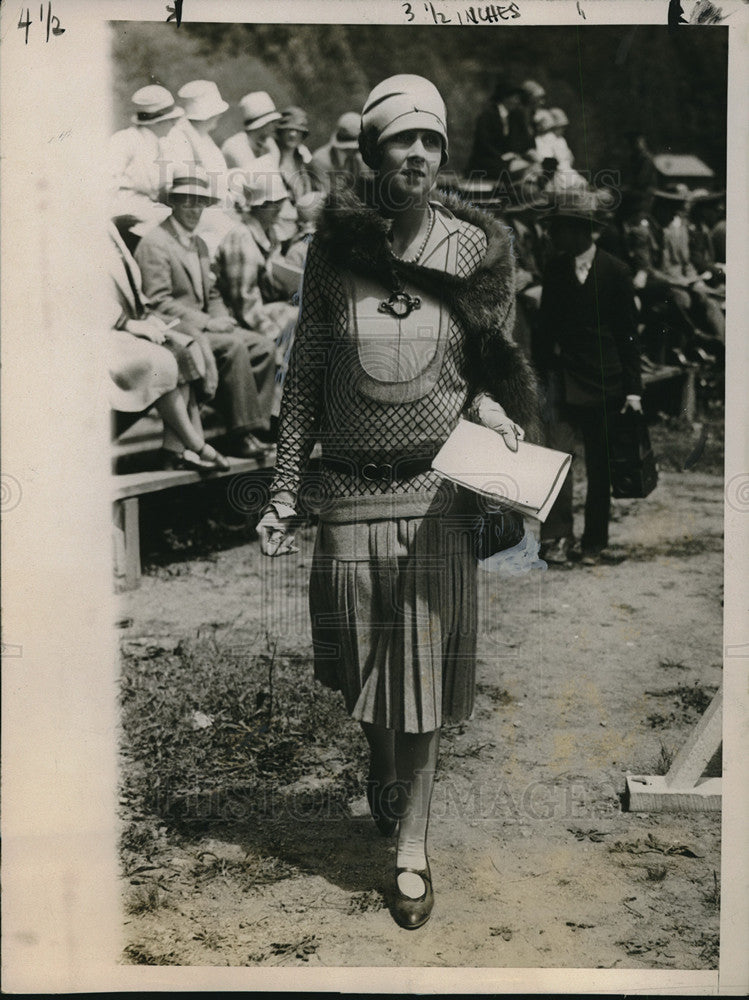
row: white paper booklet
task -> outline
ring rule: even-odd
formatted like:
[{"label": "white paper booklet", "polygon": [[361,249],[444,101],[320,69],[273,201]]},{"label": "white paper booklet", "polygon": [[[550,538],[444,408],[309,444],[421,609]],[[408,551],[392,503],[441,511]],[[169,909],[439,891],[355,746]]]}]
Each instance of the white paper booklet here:
[{"label": "white paper booklet", "polygon": [[525,514],[541,521],[545,520],[561,488],[570,469],[572,458],[570,454],[520,441],[517,452],[510,451],[501,435],[491,429],[461,419],[433,461],[432,468],[446,478],[476,492],[501,501]]}]

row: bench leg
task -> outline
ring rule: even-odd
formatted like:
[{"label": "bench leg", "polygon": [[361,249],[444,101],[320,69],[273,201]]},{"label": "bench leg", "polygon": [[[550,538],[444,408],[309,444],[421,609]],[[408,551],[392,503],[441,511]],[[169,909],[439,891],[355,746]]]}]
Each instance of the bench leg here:
[{"label": "bench leg", "polygon": [[139,586],[141,574],[139,524],[139,502],[137,496],[114,502],[114,515],[115,575],[123,581],[124,589],[134,589]]}]

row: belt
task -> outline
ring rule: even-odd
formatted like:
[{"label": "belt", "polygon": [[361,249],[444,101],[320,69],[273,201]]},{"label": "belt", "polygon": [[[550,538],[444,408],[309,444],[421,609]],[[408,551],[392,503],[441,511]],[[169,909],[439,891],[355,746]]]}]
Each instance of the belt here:
[{"label": "belt", "polygon": [[356,459],[333,456],[323,456],[320,460],[321,464],[332,469],[352,475],[358,475],[368,482],[390,482],[407,478],[431,470],[433,456],[429,456],[393,458],[388,462],[361,461]]}]

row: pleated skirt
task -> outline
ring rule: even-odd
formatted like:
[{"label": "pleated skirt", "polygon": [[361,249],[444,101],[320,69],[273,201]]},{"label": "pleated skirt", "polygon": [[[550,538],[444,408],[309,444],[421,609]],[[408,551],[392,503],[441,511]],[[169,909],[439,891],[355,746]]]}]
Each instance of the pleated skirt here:
[{"label": "pleated skirt", "polygon": [[346,523],[319,523],[310,581],[310,606],[316,678],[328,687],[342,691],[348,712],[354,719],[405,732],[429,732],[448,722],[458,722],[470,717],[474,706],[477,623],[477,567],[470,530],[448,516],[426,516]]}]

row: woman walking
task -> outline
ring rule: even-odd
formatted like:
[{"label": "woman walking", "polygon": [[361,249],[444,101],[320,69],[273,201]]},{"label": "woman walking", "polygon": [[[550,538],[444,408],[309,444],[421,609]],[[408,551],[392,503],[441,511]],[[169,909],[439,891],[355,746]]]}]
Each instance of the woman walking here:
[{"label": "woman walking", "polygon": [[433,906],[432,879],[425,848],[441,725],[467,719],[473,711],[477,622],[476,563],[464,496],[431,471],[431,460],[463,414],[493,427],[513,450],[535,419],[535,387],[528,364],[508,339],[514,320],[513,265],[508,230],[480,212],[435,191],[436,176],[448,153],[445,105],[432,83],[418,76],[399,75],[375,86],[364,107],[359,143],[364,160],[376,173],[374,203],[366,206],[350,192],[332,192],[309,250],[303,282],[301,311],[281,408],[277,465],[269,505],[259,525],[261,547],[268,556],[294,551],[292,528],[305,503],[301,477],[315,439],[323,445],[318,489],[319,524],[310,587],[315,676],[343,694],[348,711],[361,725],[372,754],[366,792],[374,820],[383,835],[399,834],[391,911],[398,924],[412,930],[427,922]]}]

